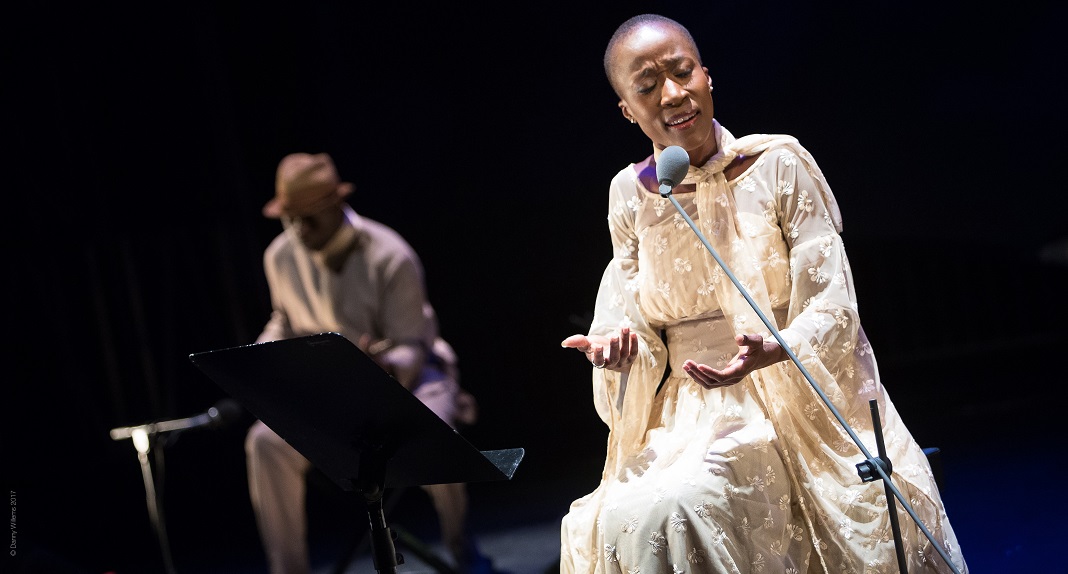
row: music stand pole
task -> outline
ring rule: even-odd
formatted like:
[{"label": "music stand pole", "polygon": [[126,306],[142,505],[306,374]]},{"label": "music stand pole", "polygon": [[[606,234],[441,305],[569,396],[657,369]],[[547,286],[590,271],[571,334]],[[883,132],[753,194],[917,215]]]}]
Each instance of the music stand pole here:
[{"label": "music stand pole", "polygon": [[370,447],[363,450],[364,455],[360,460],[360,476],[353,479],[353,486],[362,495],[369,521],[372,559],[377,572],[384,574],[396,574],[398,565],[404,563],[403,556],[396,552],[393,533],[387,524],[383,506],[383,497],[385,490],[385,463],[382,459],[380,448]]}]

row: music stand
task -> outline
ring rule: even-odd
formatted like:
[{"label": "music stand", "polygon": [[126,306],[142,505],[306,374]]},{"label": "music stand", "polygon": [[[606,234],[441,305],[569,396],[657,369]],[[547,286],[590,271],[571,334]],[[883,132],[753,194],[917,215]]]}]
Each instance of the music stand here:
[{"label": "music stand", "polygon": [[486,451],[478,450],[346,338],[337,333],[330,332],[290,339],[190,354],[189,360],[345,491],[357,491],[363,496],[371,528],[373,561],[378,572],[394,574],[403,557],[399,557],[383,512],[382,497],[386,488],[511,479],[524,453],[523,448]]}]

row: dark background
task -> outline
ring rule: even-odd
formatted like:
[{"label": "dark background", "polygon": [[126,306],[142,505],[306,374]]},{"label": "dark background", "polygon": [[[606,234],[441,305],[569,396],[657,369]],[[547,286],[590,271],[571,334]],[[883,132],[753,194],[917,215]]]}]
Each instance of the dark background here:
[{"label": "dark background", "polygon": [[[464,384],[480,399],[482,420],[464,434],[481,450],[522,447],[528,452],[513,482],[533,488],[565,482],[580,496],[597,484],[606,431],[592,410],[588,367],[578,354],[558,349],[564,336],[585,331],[610,245],[605,220],[607,183],[618,169],[651,153],[647,140],[621,116],[601,69],[602,50],[615,26],[638,12],[660,12],[690,26],[714,80],[717,118],[734,133],[779,132],[795,135],[817,158],[840,203],[862,316],[892,397],[921,444],[945,446],[948,473],[972,460],[1005,466],[1005,453],[1028,447],[1039,466],[1013,469],[1014,483],[997,485],[997,507],[1048,507],[1064,500],[1035,500],[1033,488],[1045,484],[1062,390],[1066,275],[1063,11],[1052,2],[986,6],[962,3],[620,2],[593,11],[575,3],[410,5],[315,1],[103,5],[42,3],[9,11],[4,21],[6,196],[13,199],[5,290],[10,308],[0,476],[16,499],[19,559],[41,571],[138,572],[160,570],[140,469],[130,441],[111,441],[109,428],[196,415],[227,395],[189,361],[188,354],[251,343],[268,317],[269,303],[260,256],[280,227],[259,212],[273,192],[275,166],[290,151],[328,152],[356,191],[349,201],[357,211],[400,230],[421,255],[443,332],[460,356]],[[231,428],[192,431],[157,449],[172,549],[180,568],[197,560],[225,562],[243,547],[259,552],[245,485],[243,439],[250,415]],[[978,555],[1005,538],[956,524],[964,549]],[[956,506],[981,519],[990,491]],[[1010,531],[1036,516],[1023,510]]]}]

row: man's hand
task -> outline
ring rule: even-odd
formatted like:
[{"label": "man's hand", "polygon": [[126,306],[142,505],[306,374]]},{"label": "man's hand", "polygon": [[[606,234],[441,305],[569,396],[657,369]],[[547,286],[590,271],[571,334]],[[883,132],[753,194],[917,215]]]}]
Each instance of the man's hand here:
[{"label": "man's hand", "polygon": [[404,344],[395,344],[389,339],[375,340],[365,334],[360,337],[356,345],[376,362],[382,369],[399,382],[407,389],[413,389],[419,378],[426,359],[426,353],[422,348],[416,345]]}]

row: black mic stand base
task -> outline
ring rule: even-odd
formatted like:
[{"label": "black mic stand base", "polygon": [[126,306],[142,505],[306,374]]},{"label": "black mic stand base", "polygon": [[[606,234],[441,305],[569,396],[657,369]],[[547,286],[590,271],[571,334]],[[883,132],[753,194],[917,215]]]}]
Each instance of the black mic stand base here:
[{"label": "black mic stand base", "polygon": [[892,473],[892,464],[886,453],[881,426],[881,422],[876,399],[871,399],[869,404],[873,425],[873,429],[877,445],[878,458],[874,459],[870,458],[863,462],[857,464],[858,472],[863,482],[870,482],[878,478],[882,477],[884,481],[884,487],[887,500],[887,506],[900,574],[908,574],[907,561],[903,548],[902,537],[897,514],[894,492],[890,482],[890,477]]}]

